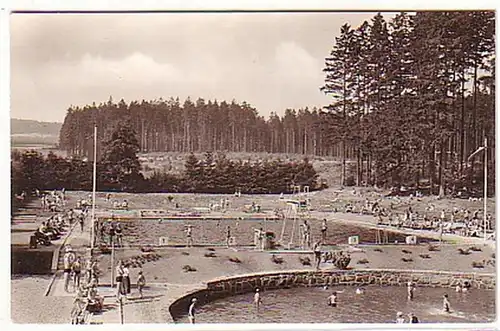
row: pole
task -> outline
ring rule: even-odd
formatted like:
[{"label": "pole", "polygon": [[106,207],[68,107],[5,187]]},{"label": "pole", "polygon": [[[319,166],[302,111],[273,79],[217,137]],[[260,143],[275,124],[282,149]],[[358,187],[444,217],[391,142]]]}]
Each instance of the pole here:
[{"label": "pole", "polygon": [[120,295],[119,302],[119,307],[120,319],[120,323],[123,324],[124,324],[124,320],[123,307],[123,301],[121,296]]},{"label": "pole", "polygon": [[95,244],[95,211],[96,189],[96,175],[97,153],[97,127],[95,124],[94,129],[94,146],[93,155],[94,159],[93,166],[93,189],[92,208],[91,223],[92,221],[91,228],[91,249],[93,249]]},{"label": "pole", "polygon": [[111,256],[111,288],[114,288],[115,273],[114,262],[115,255],[114,240],[113,235],[111,238],[112,245]]},{"label": "pole", "polygon": [[487,172],[488,168],[487,163],[487,138],[485,135],[484,144],[484,214],[483,218],[484,226],[484,239],[486,243],[487,237],[486,227],[487,225]]}]

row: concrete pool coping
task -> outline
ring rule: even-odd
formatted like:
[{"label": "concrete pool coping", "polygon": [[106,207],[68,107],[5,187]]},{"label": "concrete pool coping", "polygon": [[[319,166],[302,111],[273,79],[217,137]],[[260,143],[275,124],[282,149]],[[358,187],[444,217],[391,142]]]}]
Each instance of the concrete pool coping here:
[{"label": "concrete pool coping", "polygon": [[226,297],[253,292],[257,288],[264,290],[287,289],[297,287],[340,286],[368,285],[385,286],[406,286],[407,281],[411,281],[422,287],[453,287],[466,281],[470,282],[471,286],[477,288],[496,289],[496,275],[491,273],[481,273],[402,269],[363,269],[341,270],[331,268],[326,270],[285,270],[273,272],[261,272],[234,276],[218,277],[204,283],[200,283],[191,287],[186,287],[185,292],[176,298],[172,296],[167,299],[172,324],[179,317],[185,315],[185,310],[192,298],[196,297],[201,305],[205,304],[214,300]]}]

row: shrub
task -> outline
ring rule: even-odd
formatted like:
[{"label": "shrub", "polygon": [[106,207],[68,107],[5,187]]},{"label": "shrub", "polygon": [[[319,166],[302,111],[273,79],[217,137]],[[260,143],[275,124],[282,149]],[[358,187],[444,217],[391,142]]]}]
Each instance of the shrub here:
[{"label": "shrub", "polygon": [[484,268],[484,264],[483,262],[473,261],[471,264],[473,268]]},{"label": "shrub", "polygon": [[181,268],[185,271],[183,272],[193,272],[197,271],[197,269],[189,265],[185,265]]},{"label": "shrub", "polygon": [[241,260],[237,257],[229,257],[229,261],[230,261],[234,263],[241,263]]},{"label": "shrub", "polygon": [[469,255],[470,253],[471,252],[467,249],[458,248],[457,251],[458,251],[460,255]]},{"label": "shrub", "polygon": [[211,258],[216,257],[216,254],[212,252],[209,252],[204,254],[205,257],[209,257]]},{"label": "shrub", "polygon": [[334,264],[338,269],[342,270],[346,270],[351,260],[352,259],[348,256],[340,256],[342,257],[338,257],[335,261]]},{"label": "shrub", "polygon": [[429,244],[428,249],[428,251],[440,251],[440,249],[438,247],[431,244]]},{"label": "shrub", "polygon": [[301,264],[305,266],[309,266],[311,265],[311,261],[309,257],[300,257],[299,255],[299,260]]}]

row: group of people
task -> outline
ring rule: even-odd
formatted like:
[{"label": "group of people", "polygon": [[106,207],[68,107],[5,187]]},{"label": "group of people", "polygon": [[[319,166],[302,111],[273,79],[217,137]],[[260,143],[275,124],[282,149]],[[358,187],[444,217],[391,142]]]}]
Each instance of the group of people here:
[{"label": "group of people", "polygon": [[[411,313],[408,314],[408,321],[405,320],[403,312],[397,312],[396,317],[396,323],[419,323],[419,319],[415,314]],[[331,307],[337,307],[338,301],[338,294],[345,291],[333,291],[331,295],[327,299],[327,305]],[[414,295],[416,287],[414,283],[410,281],[407,284],[407,294],[408,300],[414,300],[415,296]],[[444,293],[443,298],[443,312],[447,313],[451,313],[451,306],[448,295]],[[456,292],[461,293],[466,292],[470,286],[466,281],[463,285],[460,284],[456,286]],[[360,295],[365,293],[365,290],[362,288],[356,288],[356,294]],[[324,289],[329,289],[326,285]]]},{"label": "group of people", "polygon": [[59,191],[54,190],[49,193],[41,193],[37,188],[35,191],[36,196],[41,198],[41,206],[43,211],[47,211],[56,212],[62,208],[65,204],[65,190],[64,188]]},{"label": "group of people", "polygon": [[97,232],[99,233],[101,242],[110,245],[110,246],[114,244],[118,247],[123,247],[123,228],[121,224],[110,219],[110,220],[97,223]]},{"label": "group of people", "polygon": [[[131,285],[129,265],[120,260],[117,264],[116,269],[115,279],[116,285],[116,298],[118,302],[122,297],[123,298],[127,299],[131,293]],[[141,299],[143,298],[143,290],[146,285],[146,280],[142,270],[140,270],[136,281],[136,285]]]},{"label": "group of people", "polygon": [[[98,293],[98,281],[97,276],[91,269],[87,271],[84,281],[79,284],[76,288],[76,292],[71,313],[71,324],[86,324],[85,320],[88,313],[93,312],[98,312],[102,311],[104,302],[104,297]],[[93,262],[89,263],[93,265]]]},{"label": "group of people", "polygon": [[[304,249],[311,249],[316,246],[312,244],[311,227],[307,220],[304,220],[300,230],[301,240],[301,247]],[[266,246],[266,232],[263,227],[258,228],[254,228],[254,238],[253,243],[256,250],[264,250]],[[184,227],[185,238],[187,247],[193,247],[193,230],[194,226],[191,224],[186,224]],[[227,225],[225,229],[225,242],[227,247],[234,245],[235,241],[231,226]],[[325,245],[327,238],[327,220],[323,219],[321,226],[321,236],[320,243]],[[111,222],[108,228],[111,229],[116,228],[115,232],[117,236],[121,236],[121,230],[120,225]],[[106,232],[103,226],[101,226],[101,236],[103,239]],[[238,227],[239,219],[236,223],[236,227]],[[216,226],[220,226],[218,222]]]},{"label": "group of people", "polygon": [[36,194],[41,197],[42,205],[41,207],[43,211],[48,211],[53,214],[39,226],[30,239],[30,247],[34,248],[38,245],[50,245],[52,240],[57,240],[66,232],[68,227],[73,225],[75,221],[79,221],[82,233],[84,226],[84,220],[87,214],[85,210],[81,210],[78,212],[72,208],[66,211],[65,210],[66,203],[64,189],[60,191],[54,190],[47,194],[43,194],[37,190]]},{"label": "group of people", "polygon": [[[97,264],[93,259],[88,259],[85,264],[85,260],[82,256],[77,256],[75,252],[72,247],[69,245],[65,247],[65,253],[63,257],[64,273],[64,290],[69,293],[69,289],[71,282],[73,285],[73,290],[76,292],[83,283],[89,284],[93,279],[98,284],[98,273]],[[83,276],[84,281],[81,280]]]},{"label": "group of people", "polygon": [[[437,231],[442,234],[447,233],[470,237],[479,237],[484,235],[484,231],[494,232],[495,227],[491,214],[487,214],[485,221],[483,211],[479,209],[472,212],[468,209],[460,209],[456,207],[451,210],[442,209],[438,214],[434,205],[430,204],[423,215],[413,210],[411,206],[408,206],[402,215],[393,213],[381,214],[382,213],[373,214],[377,219],[378,224],[383,225],[394,226],[402,228]],[[432,212],[433,216],[429,216]]]}]

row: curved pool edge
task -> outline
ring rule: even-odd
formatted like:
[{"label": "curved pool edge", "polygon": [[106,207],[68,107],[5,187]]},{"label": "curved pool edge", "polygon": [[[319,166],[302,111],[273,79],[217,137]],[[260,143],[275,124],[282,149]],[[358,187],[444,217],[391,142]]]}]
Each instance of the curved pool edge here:
[{"label": "curved pool edge", "polygon": [[314,270],[285,270],[269,272],[263,272],[231,276],[219,277],[205,283],[194,286],[180,295],[172,298],[169,305],[169,311],[172,324],[186,313],[191,299],[196,297],[200,306],[212,301],[223,298],[253,292],[257,287],[263,291],[299,287],[328,286],[364,286],[368,285],[391,286],[403,286],[410,280],[420,287],[453,287],[468,280],[472,288],[494,290],[496,285],[496,275],[491,273],[460,272],[420,270],[382,269]]}]

